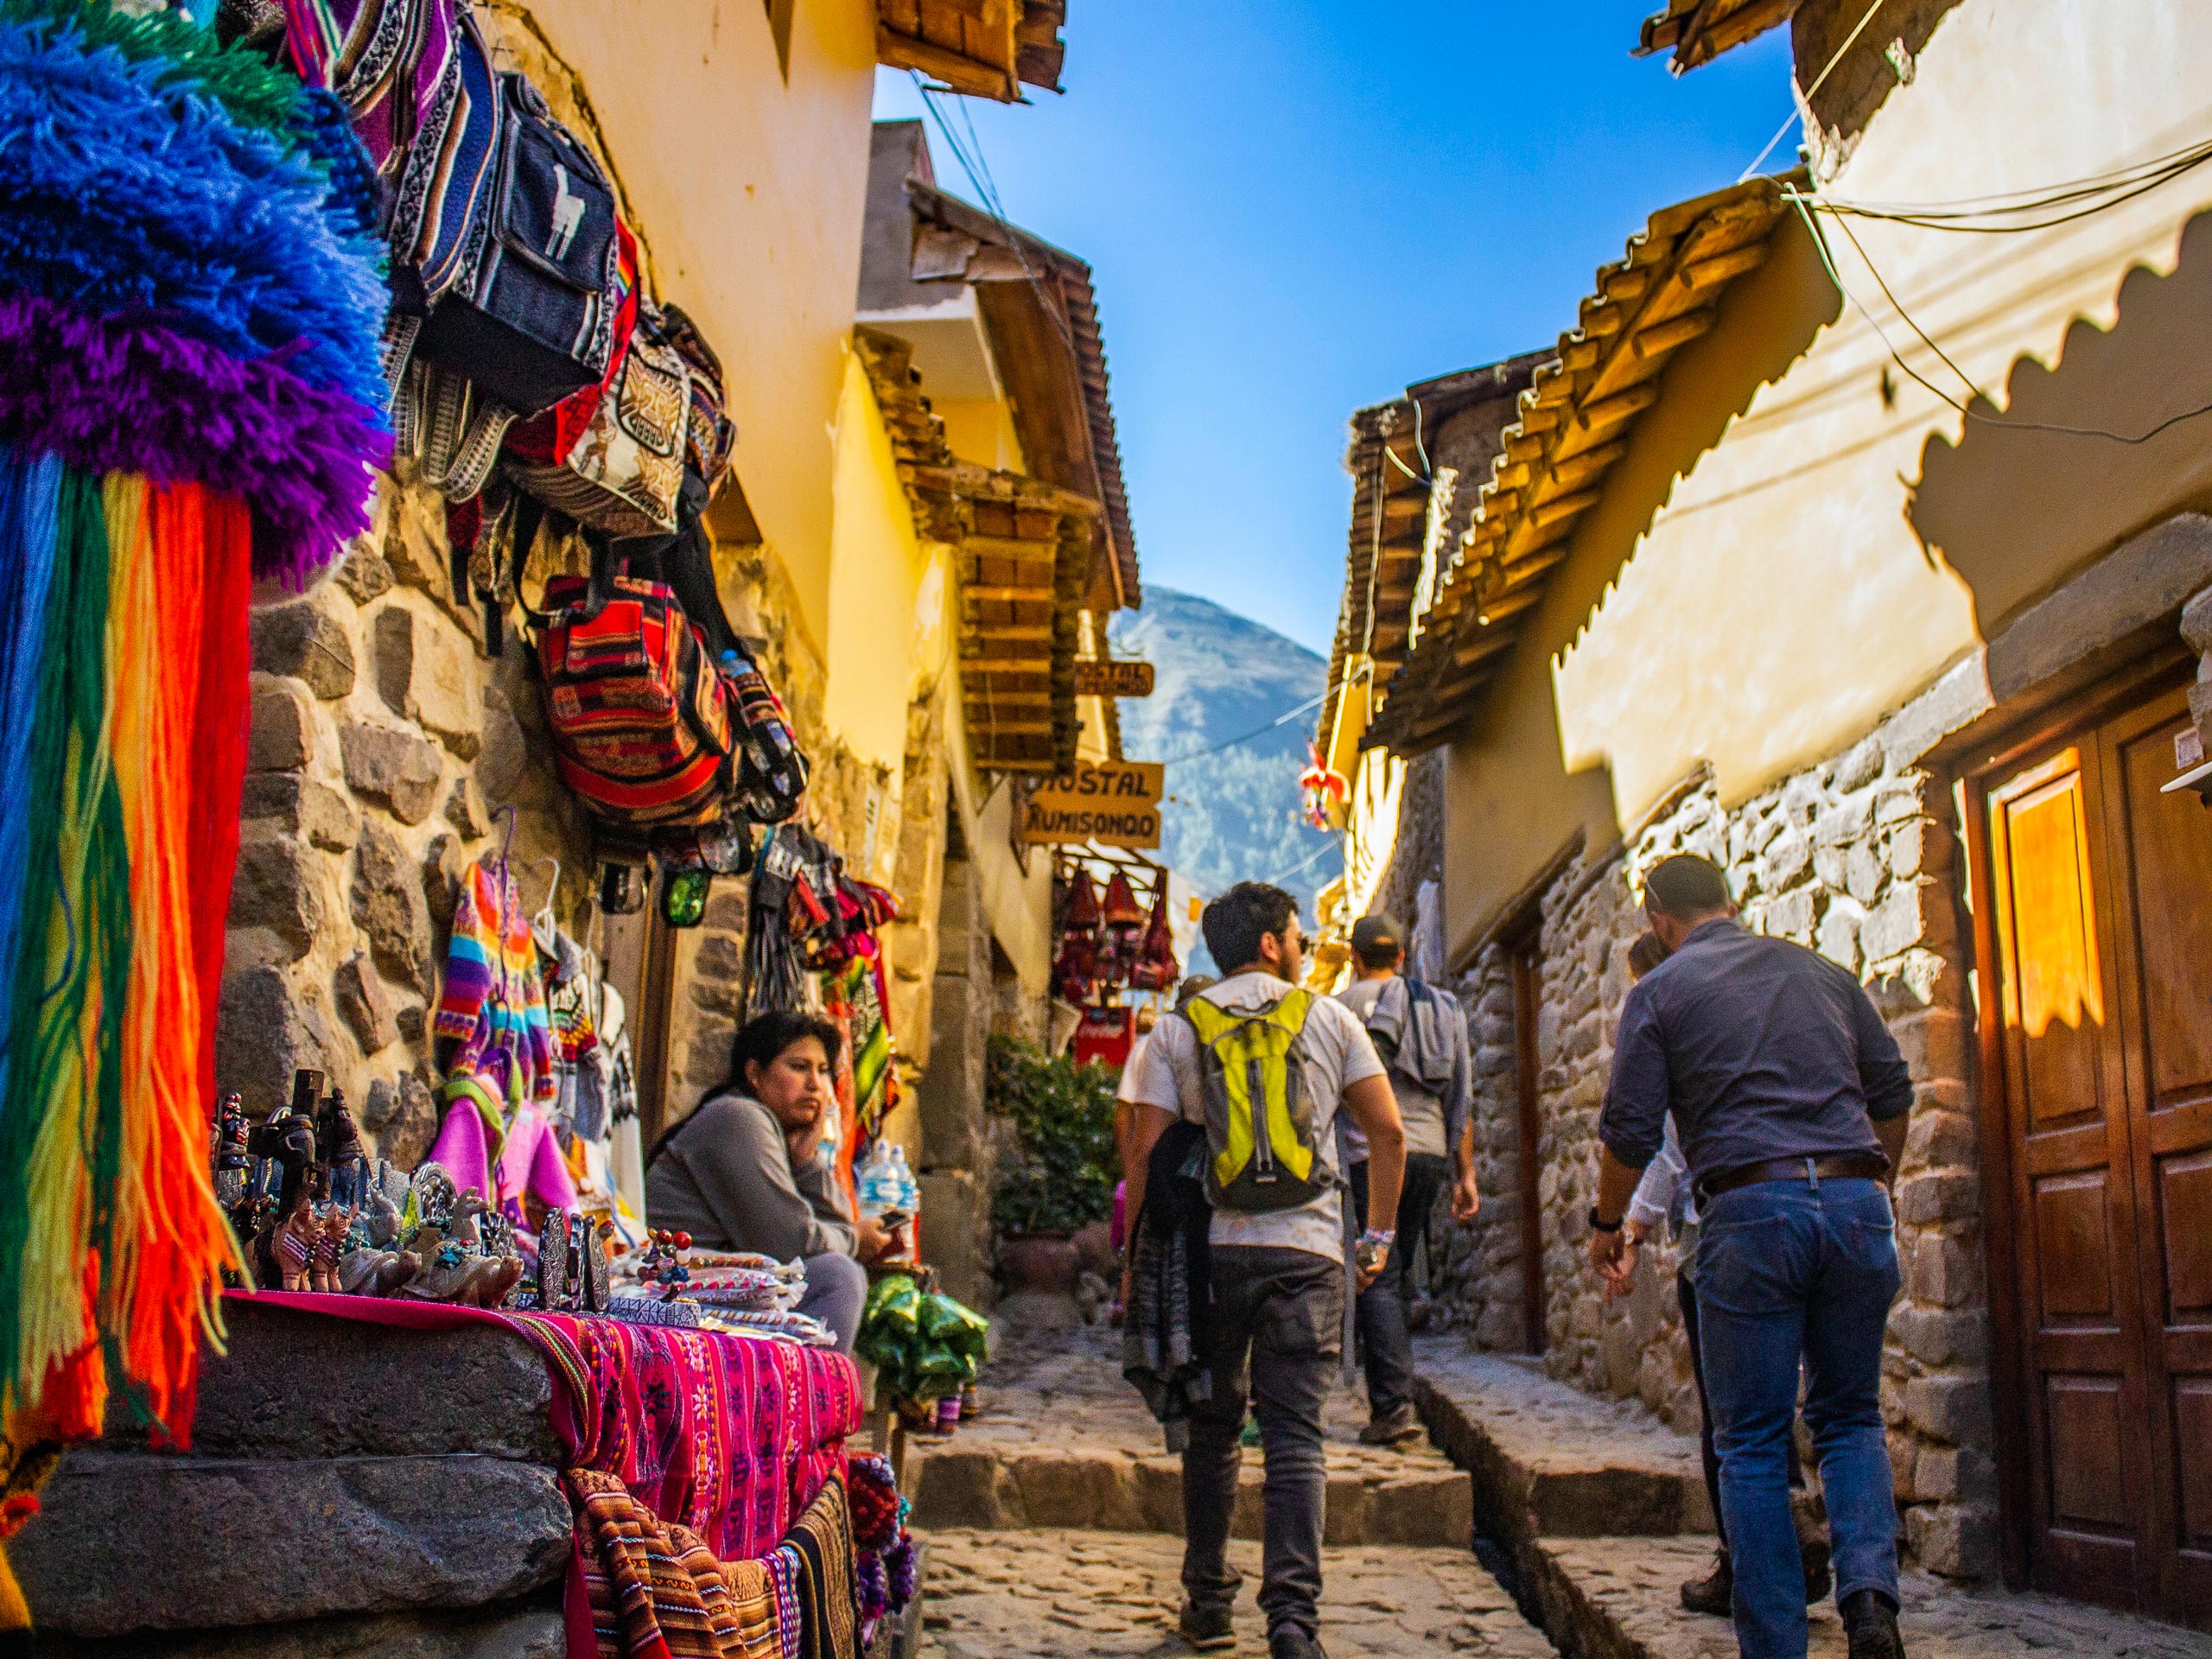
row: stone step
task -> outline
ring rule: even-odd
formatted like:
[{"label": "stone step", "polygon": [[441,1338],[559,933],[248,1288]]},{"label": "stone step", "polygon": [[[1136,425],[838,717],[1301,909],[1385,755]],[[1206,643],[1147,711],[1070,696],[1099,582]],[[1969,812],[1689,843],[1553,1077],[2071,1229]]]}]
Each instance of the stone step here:
[{"label": "stone step", "polygon": [[149,1630],[284,1624],[337,1615],[474,1608],[521,1599],[555,1583],[569,1558],[571,1509],[554,1471],[537,1465],[474,1455],[272,1460],[218,1459],[83,1448],[69,1451],[41,1494],[41,1513],[10,1542],[8,1553],[41,1630],[103,1637]]},{"label": "stone step", "polygon": [[1534,1539],[1711,1533],[1713,1526],[1695,1441],[1659,1423],[1639,1408],[1593,1398],[1544,1375],[1535,1363],[1469,1350],[1459,1338],[1424,1338],[1416,1344],[1417,1404],[1433,1439],[1473,1480],[1472,1501],[1485,1531],[1517,1551]]},{"label": "stone step", "polygon": [[[1182,1526],[1180,1458],[1161,1454],[1139,1456],[1116,1446],[1036,1443],[1026,1448],[956,1442],[925,1451],[915,1459],[914,1516],[918,1527],[995,1529],[1078,1529],[1180,1535]],[[1352,1466],[1332,1454],[1327,1489],[1325,1540],[1331,1546],[1397,1545],[1465,1548],[1472,1533],[1472,1489],[1467,1476],[1433,1459],[1407,1459],[1401,1472],[1369,1458]],[[1251,1540],[1262,1535],[1263,1462],[1255,1450],[1243,1461],[1231,1535]]]},{"label": "stone step", "polygon": [[[1162,1432],[1122,1374],[1120,1332],[1084,1323],[1068,1298],[1009,1298],[994,1314],[995,1353],[980,1383],[987,1408],[981,1419],[963,1421],[950,1442],[912,1441],[912,1493],[918,1524],[938,1528],[1079,1529],[1180,1535],[1180,1459],[1163,1451]],[[1368,1414],[1359,1390],[1337,1387],[1324,1408],[1328,1485],[1326,1536],[1332,1545],[1468,1546],[1472,1532],[1472,1487],[1433,1447],[1377,1448],[1357,1442]],[[1263,1458],[1255,1447],[1243,1458],[1232,1530],[1239,1538],[1260,1536]]]},{"label": "stone step", "polygon": [[[1175,1533],[1184,1532],[1184,1464],[1167,1454],[1139,1458],[1115,1446],[1043,1446],[1021,1452],[956,1443],[920,1454],[913,1491],[913,1522],[933,1529],[1090,1529],[1114,1533]],[[1331,1545],[1427,1544],[1465,1547],[1473,1532],[1473,1491],[1461,1471],[1432,1464],[1395,1477],[1375,1469],[1331,1469],[1326,1537]],[[1255,1450],[1236,1477],[1236,1508],[1229,1521],[1231,1537],[1259,1537],[1265,1478]]]},{"label": "stone step", "polygon": [[[1539,1539],[1520,1554],[1524,1584],[1559,1651],[1588,1659],[1735,1659],[1738,1647],[1729,1620],[1687,1612],[1679,1606],[1678,1585],[1708,1570],[1713,1552],[1710,1539],[1634,1537]],[[1917,1571],[1901,1576],[1903,1635],[1912,1659],[2207,1659],[2212,1637],[2044,1596],[1963,1588]],[[1832,1599],[1809,1610],[1809,1659],[1846,1659],[1847,1643]]]}]

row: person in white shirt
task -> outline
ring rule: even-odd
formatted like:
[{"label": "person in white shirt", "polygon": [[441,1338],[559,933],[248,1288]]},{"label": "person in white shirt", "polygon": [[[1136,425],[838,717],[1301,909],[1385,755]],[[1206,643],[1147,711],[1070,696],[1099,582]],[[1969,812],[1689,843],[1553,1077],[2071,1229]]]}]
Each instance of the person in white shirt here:
[{"label": "person in white shirt", "polygon": [[[1211,1304],[1202,1334],[1211,1397],[1193,1411],[1184,1461],[1185,1553],[1180,1634],[1199,1650],[1234,1646],[1231,1607],[1241,1579],[1224,1559],[1248,1395],[1256,1412],[1265,1457],[1263,1584],[1258,1600],[1268,1626],[1270,1659],[1322,1659],[1318,1637],[1325,1472],[1320,1413],[1344,1338],[1348,1273],[1363,1287],[1382,1270],[1393,1245],[1404,1160],[1404,1133],[1382,1064],[1360,1021],[1341,1004],[1300,988],[1304,944],[1293,896],[1262,883],[1239,883],[1208,906],[1201,918],[1207,945],[1226,976],[1153,1032],[1129,1090],[1138,1109],[1127,1166],[1132,1231],[1141,1226],[1152,1148],[1178,1122],[1204,1128],[1185,1132],[1214,1209],[1207,1232]],[[1341,1108],[1369,1142],[1369,1226],[1347,1254],[1345,1210],[1334,1128]],[[1254,1046],[1294,1032],[1280,1070],[1268,1073]]]}]

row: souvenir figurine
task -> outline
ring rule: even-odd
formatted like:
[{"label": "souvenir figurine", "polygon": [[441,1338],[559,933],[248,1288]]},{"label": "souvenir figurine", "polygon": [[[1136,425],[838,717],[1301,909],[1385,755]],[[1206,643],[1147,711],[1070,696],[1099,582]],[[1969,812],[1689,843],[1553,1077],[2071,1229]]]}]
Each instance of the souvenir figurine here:
[{"label": "souvenir figurine", "polygon": [[353,1211],[351,1207],[333,1200],[315,1207],[315,1241],[309,1268],[309,1287],[317,1293],[340,1294],[339,1263],[346,1234],[353,1224]]},{"label": "souvenir figurine", "polygon": [[340,1289],[345,1294],[374,1297],[393,1296],[413,1280],[420,1271],[421,1259],[413,1252],[361,1247],[348,1253],[340,1259],[338,1268]]},{"label": "souvenir figurine", "polygon": [[458,1195],[451,1205],[449,1222],[445,1230],[448,1236],[460,1243],[465,1250],[473,1254],[488,1254],[480,1219],[492,1211],[480,1191],[473,1186]]},{"label": "souvenir figurine", "polygon": [[416,1205],[416,1219],[418,1226],[435,1227],[442,1233],[451,1222],[457,1192],[450,1175],[442,1165],[433,1161],[422,1164],[415,1172],[410,1185]]},{"label": "souvenir figurine", "polygon": [[235,1092],[224,1095],[219,1107],[214,1130],[213,1179],[218,1202],[226,1212],[236,1213],[246,1203],[253,1160],[247,1148],[250,1131],[243,1108],[242,1096]]},{"label": "souvenir figurine", "polygon": [[302,1292],[311,1289],[310,1273],[321,1231],[312,1200],[303,1193],[299,1203],[270,1230],[264,1252],[275,1268],[278,1288],[287,1292]]},{"label": "souvenir figurine", "polygon": [[568,1212],[557,1210],[548,1212],[538,1236],[538,1292],[540,1310],[547,1312],[564,1311],[569,1307],[572,1287],[569,1274],[570,1258]]},{"label": "souvenir figurine", "polygon": [[330,1168],[330,1191],[334,1201],[351,1207],[359,1205],[371,1170],[355,1119],[340,1091],[334,1090],[321,1103],[315,1113],[315,1128],[320,1160]]},{"label": "souvenir figurine", "polygon": [[611,1270],[609,1244],[613,1236],[612,1229],[602,1220],[579,1213],[575,1227],[582,1236],[584,1245],[584,1307],[595,1314],[606,1313],[611,1305]]}]

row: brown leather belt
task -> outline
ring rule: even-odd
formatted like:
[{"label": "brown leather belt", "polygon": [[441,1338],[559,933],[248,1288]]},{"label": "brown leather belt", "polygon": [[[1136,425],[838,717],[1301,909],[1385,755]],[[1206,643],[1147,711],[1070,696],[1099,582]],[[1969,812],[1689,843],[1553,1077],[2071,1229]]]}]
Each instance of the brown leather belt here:
[{"label": "brown leather belt", "polygon": [[1815,1181],[1820,1179],[1887,1179],[1891,1165],[1885,1155],[1877,1153],[1773,1159],[1722,1171],[1703,1179],[1698,1185],[1698,1195],[1701,1205],[1718,1196],[1749,1185],[1785,1181]]}]

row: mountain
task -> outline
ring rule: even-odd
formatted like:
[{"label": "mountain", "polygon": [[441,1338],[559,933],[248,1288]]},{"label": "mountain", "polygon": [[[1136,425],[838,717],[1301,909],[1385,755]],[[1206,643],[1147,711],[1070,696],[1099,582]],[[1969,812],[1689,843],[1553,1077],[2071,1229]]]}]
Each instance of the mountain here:
[{"label": "mountain", "polygon": [[1326,665],[1323,658],[1274,631],[1198,596],[1146,583],[1141,609],[1115,613],[1109,636],[1116,655],[1143,658],[1156,665],[1154,695],[1119,703],[1123,751],[1131,760],[1168,761],[1161,857],[1208,897],[1243,879],[1268,880],[1297,895],[1310,930],[1313,894],[1342,868],[1331,839],[1306,826],[1300,816],[1297,778],[1306,764],[1306,741],[1317,715],[1311,709],[1250,740],[1199,754],[1260,728],[1322,691]]}]

